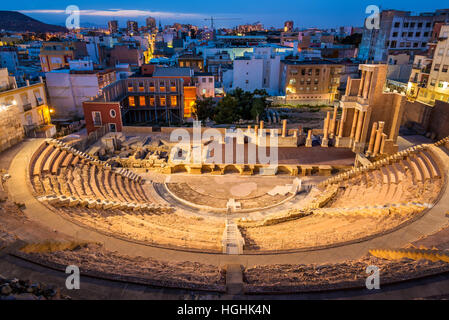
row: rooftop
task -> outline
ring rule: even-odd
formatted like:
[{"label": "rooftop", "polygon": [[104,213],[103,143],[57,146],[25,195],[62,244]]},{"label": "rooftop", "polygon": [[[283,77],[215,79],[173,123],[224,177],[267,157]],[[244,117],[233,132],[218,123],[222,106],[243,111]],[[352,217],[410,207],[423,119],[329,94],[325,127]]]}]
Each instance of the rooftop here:
[{"label": "rooftop", "polygon": [[192,71],[190,68],[176,67],[157,67],[153,73],[153,77],[191,77],[192,75]]}]

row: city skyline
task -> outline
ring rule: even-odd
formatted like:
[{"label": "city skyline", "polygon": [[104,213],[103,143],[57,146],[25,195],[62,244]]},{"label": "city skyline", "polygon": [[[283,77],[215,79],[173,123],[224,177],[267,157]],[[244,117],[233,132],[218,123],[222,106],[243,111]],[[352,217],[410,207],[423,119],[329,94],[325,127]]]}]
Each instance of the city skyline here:
[{"label": "city skyline", "polygon": [[[115,19],[119,21],[120,26],[124,26],[127,20],[135,20],[143,24],[147,16],[153,16],[164,25],[176,22],[193,24],[202,27],[210,24],[206,19],[211,17],[232,18],[232,20],[216,20],[216,26],[220,28],[227,28],[242,24],[260,22],[266,27],[273,27],[278,28],[283,26],[284,21],[293,20],[295,27],[305,28],[310,27],[330,28],[345,25],[362,26],[366,15],[365,10],[368,5],[378,5],[380,9],[393,9],[410,11],[409,8],[414,8],[413,13],[433,11],[441,6],[438,1],[429,1],[424,3],[414,0],[405,3],[398,1],[379,1],[375,4],[371,1],[361,1],[351,0],[345,1],[345,5],[332,1],[322,1],[311,3],[307,3],[303,1],[285,0],[283,7],[266,0],[241,2],[230,0],[225,8],[216,4],[201,5],[201,1],[195,0],[188,3],[177,1],[166,3],[156,3],[149,6],[147,2],[138,0],[131,5],[123,6],[119,1],[97,1],[93,4],[85,0],[81,0],[76,3],[56,3],[48,1],[42,1],[38,4],[30,1],[23,1],[20,8],[13,4],[4,4],[2,10],[16,10],[47,23],[64,24],[66,16],[65,9],[68,5],[77,5],[81,11],[81,25],[89,25],[106,26],[108,20]],[[292,10],[285,10],[286,6]]]}]

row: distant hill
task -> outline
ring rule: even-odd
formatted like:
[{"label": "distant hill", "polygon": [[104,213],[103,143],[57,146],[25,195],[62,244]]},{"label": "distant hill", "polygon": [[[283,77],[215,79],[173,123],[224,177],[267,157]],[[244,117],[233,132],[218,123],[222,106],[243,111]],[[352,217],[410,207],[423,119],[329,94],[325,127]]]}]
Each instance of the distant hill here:
[{"label": "distant hill", "polygon": [[0,11],[0,30],[3,29],[7,31],[26,32],[24,31],[40,33],[51,32],[65,32],[68,30],[64,27],[55,25],[46,24],[39,21],[21,13],[16,11]]}]

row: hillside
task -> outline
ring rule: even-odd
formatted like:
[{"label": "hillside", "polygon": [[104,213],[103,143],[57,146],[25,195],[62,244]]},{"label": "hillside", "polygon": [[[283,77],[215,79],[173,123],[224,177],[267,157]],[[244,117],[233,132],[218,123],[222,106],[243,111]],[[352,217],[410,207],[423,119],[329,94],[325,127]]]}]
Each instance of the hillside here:
[{"label": "hillside", "polygon": [[64,27],[53,25],[43,23],[37,20],[16,11],[0,11],[0,30],[13,31],[21,32],[19,31],[26,31],[39,33],[52,32],[64,32],[68,30]]}]

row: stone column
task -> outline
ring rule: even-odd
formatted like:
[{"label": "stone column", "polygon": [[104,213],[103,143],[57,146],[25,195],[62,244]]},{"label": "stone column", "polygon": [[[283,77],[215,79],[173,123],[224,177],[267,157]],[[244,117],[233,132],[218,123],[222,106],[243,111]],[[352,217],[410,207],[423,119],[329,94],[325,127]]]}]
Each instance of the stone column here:
[{"label": "stone column", "polygon": [[365,71],[362,71],[362,74],[360,83],[358,91],[358,96],[360,97],[362,95],[362,91],[364,83],[365,77]]},{"label": "stone column", "polygon": [[284,138],[286,137],[287,125],[287,120],[283,120],[282,123],[282,137]]},{"label": "stone column", "polygon": [[343,137],[344,131],[344,124],[346,120],[347,114],[347,108],[343,108],[342,113],[342,115],[340,123],[338,137],[341,138]]},{"label": "stone column", "polygon": [[329,130],[330,120],[330,112],[327,112],[327,115],[324,123],[323,134],[323,138],[321,146],[324,147],[328,147]]},{"label": "stone column", "polygon": [[385,153],[384,148],[385,150],[385,144],[387,139],[387,135],[384,133],[382,133],[381,145],[380,148],[379,152],[380,154],[384,154]]},{"label": "stone column", "polygon": [[367,153],[369,155],[373,153],[374,149],[375,140],[377,131],[377,122],[375,122],[372,127],[371,135],[370,136],[369,145]]},{"label": "stone column", "polygon": [[372,76],[372,72],[367,72],[365,76],[365,85],[363,89],[363,97],[365,100],[368,96],[369,89],[371,82]]},{"label": "stone column", "polygon": [[310,130],[308,131],[308,135],[307,137],[305,146],[308,147],[312,147],[312,130]]},{"label": "stone column", "polygon": [[332,120],[330,125],[330,129],[329,134],[331,138],[333,138],[335,134],[336,128],[336,121],[338,109],[338,106],[334,106],[334,108]]},{"label": "stone column", "polygon": [[378,124],[378,128],[377,130],[375,142],[374,147],[373,156],[376,156],[379,152],[382,138],[383,130],[385,123],[381,121]]},{"label": "stone column", "polygon": [[364,116],[365,112],[361,111],[359,113],[357,124],[357,128],[355,136],[355,142],[360,142],[361,133],[364,120]]},{"label": "stone column", "polygon": [[355,109],[354,114],[352,125],[350,136],[351,139],[354,139],[355,135],[355,131],[356,129],[358,116],[359,110]]}]

